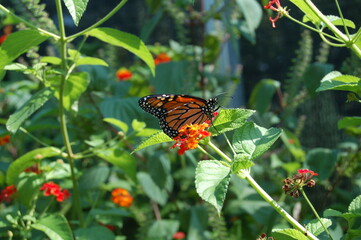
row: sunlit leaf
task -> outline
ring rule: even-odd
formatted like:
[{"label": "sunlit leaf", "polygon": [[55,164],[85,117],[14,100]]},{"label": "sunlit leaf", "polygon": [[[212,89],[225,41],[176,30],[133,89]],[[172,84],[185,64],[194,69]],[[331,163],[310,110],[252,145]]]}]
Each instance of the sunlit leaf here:
[{"label": "sunlit leaf", "polygon": [[78,26],[78,24],[87,6],[88,2],[88,0],[63,0],[72,18],[75,25]]},{"label": "sunlit leaf", "polygon": [[30,226],[33,228],[39,230],[45,233],[49,238],[49,239],[56,240],[73,240],[73,235],[71,229],[67,220],[63,215],[57,214],[54,214],[41,218],[35,223]]}]

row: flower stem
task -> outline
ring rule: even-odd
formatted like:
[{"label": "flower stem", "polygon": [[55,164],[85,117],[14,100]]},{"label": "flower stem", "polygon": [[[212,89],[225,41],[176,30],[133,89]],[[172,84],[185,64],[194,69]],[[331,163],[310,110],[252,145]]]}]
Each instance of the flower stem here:
[{"label": "flower stem", "polygon": [[85,33],[93,29],[102,24],[115,14],[119,9],[123,7],[123,5],[129,0],[122,0],[117,6],[104,17],[97,22],[91,26],[85,29],[84,30],[77,33],[68,37],[67,40],[69,42],[82,35],[87,34]]},{"label": "flower stem", "polygon": [[313,234],[309,232],[299,223],[290,215],[274,200],[265,192],[249,174],[247,174],[245,178],[254,189],[260,194],[263,199],[267,202],[285,219],[295,228],[304,233],[307,233],[307,237],[310,239],[317,240],[319,239],[313,235]]},{"label": "flower stem", "polygon": [[[61,131],[63,138],[64,142],[71,171],[71,178],[73,185],[73,199],[74,207],[77,212],[78,217],[80,226],[83,227],[84,223],[83,221],[83,217],[80,205],[80,198],[77,181],[75,176],[74,155],[71,146],[66,123],[66,118],[64,108],[64,90],[66,79],[65,75],[62,74],[60,79],[59,96],[59,114]],[[65,29],[63,15],[62,11],[61,0],[56,0],[56,6],[58,17],[60,36],[59,43],[60,41],[60,51],[62,60],[61,67],[64,73],[66,73],[68,67],[66,61],[66,54],[67,54]]]},{"label": "flower stem", "polygon": [[233,161],[225,154],[216,146],[210,141],[209,140],[208,144],[216,153],[222,157],[222,159],[223,159],[229,163],[230,163]]},{"label": "flower stem", "polygon": [[304,188],[300,188],[299,190],[302,194],[309,206],[315,215],[318,220],[321,224],[325,231],[331,240],[332,239],[333,239],[331,235],[328,230],[323,223],[317,212],[314,208],[303,189]]}]

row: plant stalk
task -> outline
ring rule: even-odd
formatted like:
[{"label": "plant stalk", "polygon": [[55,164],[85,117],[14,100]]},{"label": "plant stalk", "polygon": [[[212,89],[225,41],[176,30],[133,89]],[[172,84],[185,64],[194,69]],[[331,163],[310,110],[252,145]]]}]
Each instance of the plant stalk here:
[{"label": "plant stalk", "polygon": [[67,157],[68,159],[71,171],[71,178],[73,185],[73,202],[75,210],[77,213],[80,227],[84,226],[82,211],[80,205],[80,197],[77,180],[75,174],[74,156],[70,142],[67,129],[65,112],[64,105],[64,90],[66,79],[65,75],[64,75],[67,71],[68,65],[67,67],[66,58],[67,54],[65,29],[63,15],[62,11],[61,0],[55,0],[58,18],[60,35],[60,39],[59,40],[60,44],[60,48],[61,57],[62,61],[61,66],[64,74],[61,75],[59,91],[59,111],[60,125],[66,151],[68,155]]}]

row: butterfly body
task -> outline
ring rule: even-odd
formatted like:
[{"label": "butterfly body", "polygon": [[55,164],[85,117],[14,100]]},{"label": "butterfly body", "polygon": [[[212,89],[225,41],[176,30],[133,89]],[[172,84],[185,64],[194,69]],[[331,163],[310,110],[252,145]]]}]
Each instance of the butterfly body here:
[{"label": "butterfly body", "polygon": [[212,98],[208,100],[188,95],[164,94],[157,94],[155,95],[151,95],[140,98],[138,102],[139,106],[145,111],[153,115],[159,119],[160,126],[165,133],[172,138],[176,137],[179,133],[178,130],[183,126],[187,124],[196,124],[203,123],[204,121],[212,119],[214,112],[218,109],[214,109],[217,103],[217,98]]}]

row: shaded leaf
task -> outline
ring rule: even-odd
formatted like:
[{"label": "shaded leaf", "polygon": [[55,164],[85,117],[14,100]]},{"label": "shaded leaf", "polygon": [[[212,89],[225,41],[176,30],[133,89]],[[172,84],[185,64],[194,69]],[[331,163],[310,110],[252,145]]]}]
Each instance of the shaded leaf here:
[{"label": "shaded leaf", "polygon": [[[310,231],[313,235],[317,236],[323,232],[325,231],[325,230],[322,225],[318,219],[316,219],[311,221],[306,225],[306,229]],[[330,227],[332,224],[331,219],[321,218],[321,220],[323,224],[326,228]]]},{"label": "shaded leaf", "polygon": [[10,115],[6,125],[7,128],[10,132],[15,133],[26,119],[42,106],[53,96],[54,92],[54,91],[49,88],[44,88],[38,92],[31,97],[21,108],[17,110],[14,114]]},{"label": "shaded leaf", "polygon": [[162,205],[166,204],[168,197],[167,191],[163,189],[162,189],[156,184],[148,173],[142,172],[138,172],[137,177],[139,182],[147,196],[154,201]]},{"label": "shaded leaf", "polygon": [[223,165],[217,160],[205,160],[200,162],[197,164],[195,182],[197,192],[201,198],[211,204],[217,209],[218,213],[220,213],[222,207],[224,202],[228,187],[230,179],[230,168]]},{"label": "shaded leaf", "polygon": [[154,222],[153,223],[149,228],[147,236],[151,239],[171,239],[170,236],[173,236],[174,233],[176,233],[179,227],[179,222],[175,220],[158,220]]},{"label": "shaded leaf", "polygon": [[88,0],[63,0],[72,18],[75,25],[78,26],[78,24],[87,6],[88,2]]},{"label": "shaded leaf", "polygon": [[91,226],[93,227],[83,228],[79,229],[75,231],[76,240],[115,240],[115,237],[113,233],[108,228],[101,226]]},{"label": "shaded leaf", "polygon": [[251,109],[252,108],[256,109],[261,115],[265,113],[269,108],[272,101],[272,99],[276,91],[280,86],[280,82],[275,80],[269,79],[262,79],[259,83],[258,82],[252,91],[249,102],[250,102]]}]

